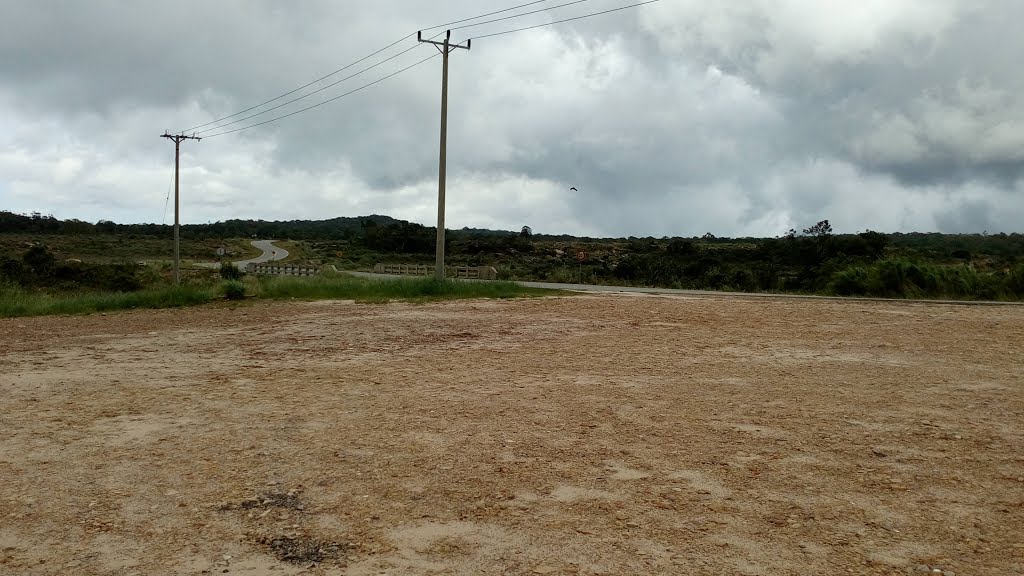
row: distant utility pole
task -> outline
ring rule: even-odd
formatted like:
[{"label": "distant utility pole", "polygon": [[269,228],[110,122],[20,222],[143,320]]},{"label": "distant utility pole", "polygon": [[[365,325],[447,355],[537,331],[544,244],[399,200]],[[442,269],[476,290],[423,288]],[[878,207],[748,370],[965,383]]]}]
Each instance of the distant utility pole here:
[{"label": "distant utility pole", "polygon": [[181,135],[172,135],[165,132],[161,137],[173,140],[175,144],[175,209],[174,234],[174,281],[176,285],[180,283],[180,252],[179,248],[180,238],[179,205],[179,167],[180,143],[184,140],[190,139],[201,140],[201,137]]},{"label": "distant utility pole", "polygon": [[450,44],[451,31],[447,30],[444,42],[439,42],[422,39],[422,32],[417,33],[418,41],[433,44],[442,53],[443,60],[440,149],[438,197],[438,211],[435,277],[439,280],[445,280],[445,270],[444,266],[445,258],[445,200],[446,166],[447,114],[449,54],[457,48],[469,50],[471,46],[471,40],[467,40],[466,45]]}]

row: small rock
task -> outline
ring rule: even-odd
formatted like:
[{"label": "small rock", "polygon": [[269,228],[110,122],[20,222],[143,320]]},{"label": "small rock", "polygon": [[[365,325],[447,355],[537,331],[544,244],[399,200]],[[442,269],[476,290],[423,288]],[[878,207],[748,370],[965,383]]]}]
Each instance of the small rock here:
[{"label": "small rock", "polygon": [[230,561],[232,558],[232,556],[230,555],[224,555],[222,557],[224,561]]},{"label": "small rock", "polygon": [[946,570],[948,571],[942,571],[942,576],[956,576],[955,572]]},{"label": "small rock", "polygon": [[882,457],[887,457],[888,455],[887,453],[880,449],[875,448],[877,449],[872,449],[872,453],[877,456]]},{"label": "small rock", "polygon": [[551,566],[546,565],[542,565],[533,569],[533,574],[549,574],[553,573],[557,571],[557,569]]},{"label": "small rock", "polygon": [[916,572],[921,573],[930,573],[931,569],[926,565],[921,564],[923,565],[919,565],[915,568]]}]

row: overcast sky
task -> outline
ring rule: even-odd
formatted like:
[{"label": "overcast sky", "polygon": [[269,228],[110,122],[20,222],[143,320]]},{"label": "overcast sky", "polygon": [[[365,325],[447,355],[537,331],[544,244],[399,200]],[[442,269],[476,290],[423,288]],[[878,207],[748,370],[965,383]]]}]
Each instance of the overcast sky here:
[{"label": "overcast sky", "polygon": [[[478,41],[451,56],[447,226],[516,229],[529,224],[536,232],[607,236],[777,235],[828,218],[837,231],[1024,231],[1024,35],[1014,31],[1024,19],[1024,2],[1017,0],[663,0],[635,9]],[[0,209],[98,221],[173,223],[172,169],[174,144],[157,136],[224,117],[309,82],[419,29],[509,7],[526,0],[355,1],[187,0],[0,0]],[[379,213],[431,225],[435,222],[441,65],[439,57],[350,96],[272,124],[182,145],[182,221],[195,223],[235,218],[318,219]],[[337,96],[436,53],[411,37],[391,50],[312,87],[316,89],[408,47],[413,50],[375,69],[289,106],[229,127],[237,128]],[[453,31],[454,41],[630,4],[636,0],[593,0],[512,20]],[[551,7],[568,0],[552,0],[520,11]]]}]

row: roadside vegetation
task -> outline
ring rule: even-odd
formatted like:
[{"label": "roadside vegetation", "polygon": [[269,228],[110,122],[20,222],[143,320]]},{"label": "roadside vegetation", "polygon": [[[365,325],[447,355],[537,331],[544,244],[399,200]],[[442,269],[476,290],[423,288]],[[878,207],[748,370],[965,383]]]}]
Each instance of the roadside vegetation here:
[{"label": "roadside vegetation", "polygon": [[9,317],[55,315],[62,314],[71,315],[144,308],[155,309],[181,307],[203,304],[213,301],[216,292],[210,287],[194,285],[156,287],[127,292],[92,291],[84,292],[61,292],[57,293],[27,289],[17,286],[8,284],[0,286],[0,317]]},{"label": "roadside vegetation", "polygon": [[[860,232],[855,234],[835,234],[828,219],[799,230],[789,230],[773,238],[719,238],[710,233],[689,237],[582,238],[537,234],[528,225],[517,231],[466,229],[447,231],[446,255],[450,266],[494,266],[500,280],[563,282],[731,291],[906,298],[982,300],[1024,300],[1024,234],[957,234]],[[0,282],[29,294],[40,292],[51,296],[89,292],[122,293],[164,289],[170,282],[171,229],[167,226],[63,221],[37,214],[26,216],[0,211]],[[251,256],[251,237],[285,239],[281,245],[290,252],[285,264],[332,265],[341,270],[371,270],[376,263],[431,264],[435,246],[435,229],[382,216],[314,221],[230,221],[182,227],[183,256],[213,261],[215,247],[225,247],[232,259]],[[242,283],[215,287],[216,272],[183,268],[186,284],[212,290],[212,298],[356,298],[339,293],[341,280],[283,281],[279,286],[226,275],[222,280]],[[364,287],[351,283],[344,290],[387,298],[462,297],[430,295],[430,291],[443,292],[443,287],[398,288]],[[512,288],[495,285],[499,294]]]},{"label": "roadside vegetation", "polygon": [[474,282],[451,280],[440,282],[432,278],[375,279],[338,274],[326,274],[322,276],[309,278],[283,277],[266,277],[250,283],[254,297],[276,299],[348,299],[364,302],[380,302],[392,300],[417,301],[476,298],[491,298],[498,299],[529,296],[555,295],[555,291],[523,287],[513,282],[502,281],[492,282]]},{"label": "roadside vegetation", "polygon": [[145,266],[126,262],[117,264],[72,262],[58,262],[45,246],[35,245],[18,260],[7,257],[0,260],[0,317],[11,317],[65,314],[84,314],[129,309],[154,309],[190,306],[226,300],[233,301],[252,299],[344,299],[362,302],[411,301],[470,298],[505,298],[551,294],[551,291],[526,288],[510,282],[485,283],[450,280],[439,282],[431,278],[414,278],[395,280],[361,278],[336,273],[315,277],[290,277],[262,278],[248,277],[234,266],[225,266],[217,270],[194,270],[184,277],[181,286],[171,285],[170,266]]}]

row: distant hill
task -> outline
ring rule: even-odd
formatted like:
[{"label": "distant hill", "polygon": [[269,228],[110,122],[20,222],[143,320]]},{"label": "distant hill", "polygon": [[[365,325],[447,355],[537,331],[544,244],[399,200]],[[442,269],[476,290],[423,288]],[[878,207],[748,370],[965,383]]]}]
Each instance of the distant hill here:
[{"label": "distant hill", "polygon": [[[183,236],[192,238],[201,237],[233,238],[239,237],[284,238],[316,240],[321,239],[339,239],[360,231],[366,224],[382,227],[406,223],[389,216],[375,214],[361,217],[341,217],[320,221],[306,220],[272,221],[235,219],[207,224],[186,224],[181,227]],[[7,211],[0,211],[0,233],[77,234],[127,234],[165,236],[171,234],[172,225],[160,224],[120,224],[104,220],[94,224],[75,219],[63,220],[38,213],[27,215],[18,214]]]},{"label": "distant hill", "polygon": [[[266,238],[301,240],[348,240],[366,236],[366,227],[422,235],[433,232],[433,228],[383,215],[373,214],[359,217],[340,217],[324,220],[299,220],[277,221],[233,219],[221,222],[182,225],[182,236],[189,239]],[[892,247],[912,249],[932,257],[941,256],[965,257],[970,254],[988,254],[1011,258],[1024,252],[1024,234],[950,234],[913,232],[886,234]],[[28,216],[0,210],[0,233],[75,234],[119,234],[169,237],[172,233],[173,226],[162,224],[120,224],[103,220],[94,224],[75,219],[62,220],[36,212]],[[467,227],[448,231],[451,238],[519,236],[520,232]],[[575,237],[555,232],[551,234],[533,233],[532,238],[538,241],[593,242],[613,239]],[[766,239],[715,237],[709,234],[699,238],[706,243],[729,243],[737,241],[756,243]],[[618,240],[657,240],[653,238],[640,239],[632,237]],[[680,237],[660,239],[666,242]]]}]

